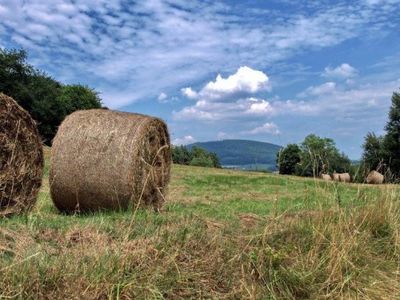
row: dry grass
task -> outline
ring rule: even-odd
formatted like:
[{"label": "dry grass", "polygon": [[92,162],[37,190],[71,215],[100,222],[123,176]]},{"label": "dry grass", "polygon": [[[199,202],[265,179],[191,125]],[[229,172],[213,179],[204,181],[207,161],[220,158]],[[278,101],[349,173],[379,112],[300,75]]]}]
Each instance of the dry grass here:
[{"label": "dry grass", "polygon": [[0,92],[0,218],[2,217],[29,211],[35,204],[42,180],[44,160],[41,140],[34,119],[14,100]]},{"label": "dry grass", "polygon": [[129,213],[113,212],[82,216],[62,216],[51,207],[47,189],[42,192],[38,207],[26,218],[20,217],[2,221],[0,228],[0,298],[43,299],[180,299],[196,298],[241,299],[398,299],[400,295],[400,231],[398,190],[393,186],[373,188],[364,186],[333,184],[316,181],[262,174],[173,166],[171,188],[172,197],[162,214],[141,210],[134,217]]}]

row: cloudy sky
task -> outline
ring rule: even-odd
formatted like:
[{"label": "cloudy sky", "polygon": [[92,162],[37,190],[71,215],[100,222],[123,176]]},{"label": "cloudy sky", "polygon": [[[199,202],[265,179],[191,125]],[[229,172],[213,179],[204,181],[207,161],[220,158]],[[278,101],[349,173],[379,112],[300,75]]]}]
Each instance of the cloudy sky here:
[{"label": "cloudy sky", "polygon": [[400,87],[400,0],[320,1],[269,1],[265,0],[223,1],[148,0],[144,1],[90,0],[0,0],[0,48],[26,48],[31,63],[63,82],[87,84],[100,92],[105,105],[114,109],[151,114],[166,119],[175,143],[234,138],[258,140],[282,144],[302,141],[307,134],[313,133],[335,139],[338,146],[352,158],[360,157],[363,136],[369,131],[381,133],[385,123],[392,93]]}]

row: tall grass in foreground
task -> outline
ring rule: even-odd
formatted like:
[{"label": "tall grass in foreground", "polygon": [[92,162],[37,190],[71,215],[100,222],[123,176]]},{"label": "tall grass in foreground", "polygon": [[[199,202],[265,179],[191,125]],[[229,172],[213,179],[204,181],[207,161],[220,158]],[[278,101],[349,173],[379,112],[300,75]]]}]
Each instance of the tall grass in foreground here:
[{"label": "tall grass in foreground", "polygon": [[[277,204],[269,214],[261,215],[241,212],[238,206],[237,218],[231,220],[209,217],[200,210],[176,211],[173,204],[160,214],[139,210],[133,220],[131,213],[104,213],[82,216],[62,216],[44,207],[38,207],[43,213],[4,221],[0,227],[0,298],[42,299],[144,299],[215,298],[244,299],[400,299],[400,205],[396,188],[378,187],[379,195],[376,199],[367,197],[367,190],[359,189],[353,203],[342,204],[339,196],[332,192],[332,185],[321,184],[315,183],[315,191],[322,195],[328,195],[333,201],[322,200],[311,208],[295,211],[291,209],[279,210]],[[233,178],[239,182],[239,175]]]}]

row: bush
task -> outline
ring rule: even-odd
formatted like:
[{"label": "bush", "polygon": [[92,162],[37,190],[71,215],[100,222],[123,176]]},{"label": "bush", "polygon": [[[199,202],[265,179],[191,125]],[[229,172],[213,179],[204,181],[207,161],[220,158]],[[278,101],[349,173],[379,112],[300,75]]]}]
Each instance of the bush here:
[{"label": "bush", "polygon": [[194,146],[191,150],[184,146],[173,146],[172,151],[172,155],[173,163],[186,165],[221,168],[221,164],[220,163],[217,155],[202,148]]}]

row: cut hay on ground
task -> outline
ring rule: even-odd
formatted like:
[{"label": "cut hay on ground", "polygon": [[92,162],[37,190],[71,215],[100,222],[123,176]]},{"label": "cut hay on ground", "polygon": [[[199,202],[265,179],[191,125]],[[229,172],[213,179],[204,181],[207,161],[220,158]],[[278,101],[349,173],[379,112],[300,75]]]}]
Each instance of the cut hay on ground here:
[{"label": "cut hay on ground", "polygon": [[35,123],[31,116],[11,98],[5,95],[0,93],[0,217],[28,211],[35,203],[41,184],[44,160],[41,140]]},{"label": "cut hay on ground", "polygon": [[76,112],[67,117],[60,127],[53,142],[51,157],[50,182],[51,195],[54,203],[59,210],[64,212],[101,210],[106,209],[125,209],[129,207],[149,206],[155,209],[159,209],[163,202],[166,189],[170,176],[171,156],[169,135],[165,123],[159,119],[143,115],[99,109]]}]

